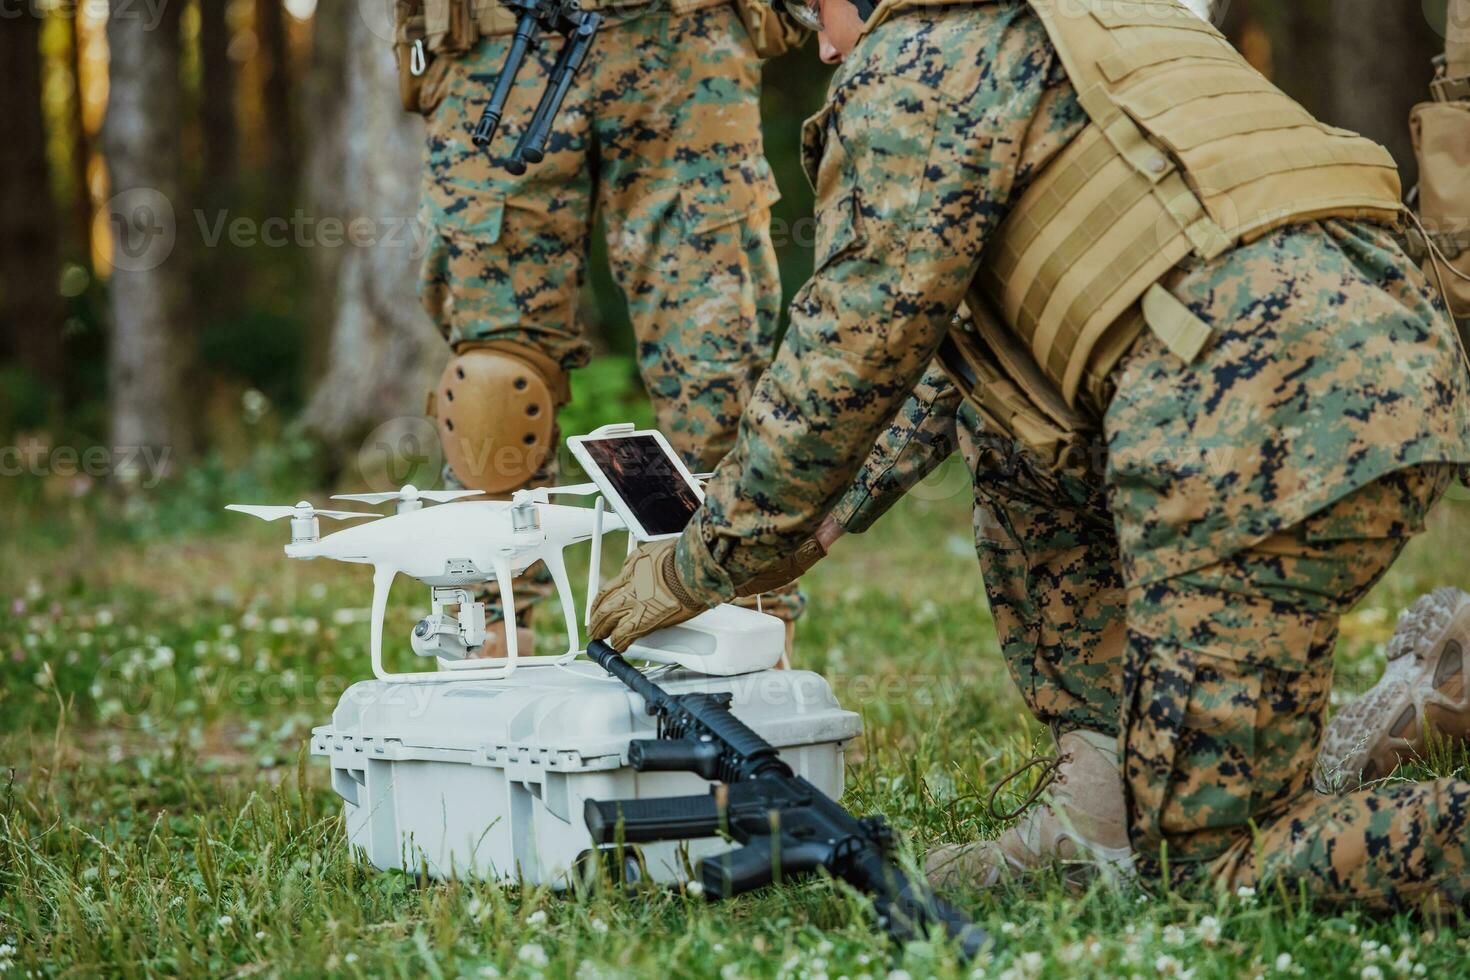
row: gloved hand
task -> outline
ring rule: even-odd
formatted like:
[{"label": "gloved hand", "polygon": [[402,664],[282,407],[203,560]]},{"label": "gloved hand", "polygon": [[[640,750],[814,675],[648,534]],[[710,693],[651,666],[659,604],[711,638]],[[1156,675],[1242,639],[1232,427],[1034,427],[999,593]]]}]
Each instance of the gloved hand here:
[{"label": "gloved hand", "polygon": [[744,598],[777,590],[796,581],[828,554],[828,545],[820,534],[803,542],[794,553],[779,564],[768,568],[754,578],[738,586],[734,592],[737,597]]},{"label": "gloved hand", "polygon": [[615,650],[624,651],[636,640],[658,630],[684,622],[719,603],[720,597],[700,596],[679,578],[675,557],[678,538],[643,545],[631,554],[619,574],[597,598],[592,607],[589,632],[592,639],[605,639]]}]

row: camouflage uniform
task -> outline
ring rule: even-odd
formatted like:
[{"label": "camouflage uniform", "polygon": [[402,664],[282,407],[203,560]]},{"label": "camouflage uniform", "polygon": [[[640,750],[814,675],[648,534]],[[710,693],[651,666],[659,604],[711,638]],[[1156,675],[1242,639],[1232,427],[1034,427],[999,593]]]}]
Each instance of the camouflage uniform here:
[{"label": "camouflage uniform", "polygon": [[[1327,702],[1336,620],[1388,567],[1449,480],[1449,463],[1470,461],[1470,393],[1451,329],[1429,285],[1385,227],[1339,220],[1291,225],[1209,262],[1180,268],[1163,284],[1214,332],[1208,348],[1188,365],[1146,332],[1115,371],[1096,454],[1047,473],[1017,447],[966,423],[979,505],[979,540],[1008,662],[1035,712],[1052,723],[1120,731],[1133,844],[1143,857],[1210,868],[1220,883],[1304,882],[1318,898],[1411,901],[1433,892],[1464,899],[1470,858],[1460,827],[1470,784],[1446,781],[1319,802],[1307,789]],[[908,10],[868,32],[837,74],[829,106],[808,128],[819,210],[818,270],[794,303],[792,330],[748,406],[737,441],[676,553],[680,578],[703,594],[724,594],[797,545],[840,501],[857,526],[912,476],[894,463],[908,445],[921,471],[945,442],[931,391],[901,411],[947,332],[989,238],[1019,193],[1086,122],[1043,29],[1023,3],[1002,3]],[[897,435],[843,502],[869,450],[892,423]]]},{"label": "camouflage uniform", "polygon": [[[431,237],[420,283],[424,304],[450,345],[491,341],[530,346],[569,371],[587,364],[591,352],[577,313],[593,231],[594,206],[602,207],[612,271],[627,300],[636,336],[638,364],[662,430],[695,471],[710,470],[732,445],[739,414],[774,345],[781,292],[768,210],[779,197],[760,137],[760,61],[735,6],[722,3],[682,14],[651,5],[612,15],[569,95],[543,162],[516,178],[503,165],[537,103],[560,45],[542,44],[527,60],[490,156],[473,146],[470,136],[506,57],[509,37],[488,37],[450,65],[443,100],[430,115],[425,199]],[[800,599],[793,591],[766,603],[766,608],[790,618],[800,613]],[[527,482],[545,484],[556,478],[550,467]]]}]

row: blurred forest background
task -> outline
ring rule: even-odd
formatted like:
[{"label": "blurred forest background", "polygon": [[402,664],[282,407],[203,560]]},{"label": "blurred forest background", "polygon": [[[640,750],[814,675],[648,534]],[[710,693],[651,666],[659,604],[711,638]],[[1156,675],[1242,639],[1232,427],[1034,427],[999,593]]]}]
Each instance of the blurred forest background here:
[{"label": "blurred forest background", "polygon": [[[387,419],[412,419],[448,353],[416,304],[414,231],[423,122],[398,110],[387,0],[3,0],[0,4],[0,101],[7,131],[0,145],[0,448],[5,479],[0,494],[80,500],[109,483],[148,484],[165,470],[187,480],[219,479],[248,466],[289,470],[289,484],[375,481],[359,467],[363,448]],[[1220,0],[1211,14],[1255,64],[1321,117],[1387,143],[1414,181],[1407,112],[1424,95],[1432,57],[1442,49],[1443,0]],[[767,146],[785,196],[775,218],[786,288],[794,292],[809,269],[811,196],[797,162],[799,122],[821,103],[824,71],[810,48],[769,64],[765,97]],[[608,356],[582,378],[567,427],[637,410],[639,393],[622,302],[598,258],[585,295],[587,329]]]}]

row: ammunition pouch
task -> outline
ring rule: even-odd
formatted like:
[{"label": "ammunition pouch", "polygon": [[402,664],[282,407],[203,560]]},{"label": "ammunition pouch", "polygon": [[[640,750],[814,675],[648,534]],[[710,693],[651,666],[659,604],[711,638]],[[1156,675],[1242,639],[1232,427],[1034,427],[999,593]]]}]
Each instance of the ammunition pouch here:
[{"label": "ammunition pouch", "polygon": [[491,495],[504,495],[526,486],[551,458],[556,448],[556,411],[571,399],[566,375],[552,359],[532,349],[510,343],[489,342],[459,345],[431,398],[429,414],[435,416],[446,461],[454,475],[466,488],[481,490]]},{"label": "ammunition pouch", "polygon": [[1470,282],[1455,275],[1451,269],[1470,277],[1470,78],[1439,80],[1434,91],[1438,100],[1417,105],[1411,115],[1411,131],[1420,169],[1418,206],[1428,239],[1424,267],[1432,282],[1441,283],[1455,317],[1470,318]]}]

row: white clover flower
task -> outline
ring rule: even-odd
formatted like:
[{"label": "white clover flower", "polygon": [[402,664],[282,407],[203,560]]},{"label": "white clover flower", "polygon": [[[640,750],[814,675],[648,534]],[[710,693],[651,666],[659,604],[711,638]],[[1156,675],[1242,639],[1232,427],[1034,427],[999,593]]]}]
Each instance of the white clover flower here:
[{"label": "white clover flower", "polygon": [[1255,888],[1248,886],[1240,886],[1235,893],[1237,897],[1244,901],[1249,902],[1255,898],[1257,893]]},{"label": "white clover flower", "polygon": [[699,897],[703,895],[705,890],[703,883],[697,880],[693,880],[687,883],[686,888],[687,893],[694,897]]},{"label": "white clover flower", "polygon": [[1286,972],[1291,969],[1293,962],[1293,958],[1290,953],[1283,952],[1279,954],[1274,963],[1274,969],[1278,972]]},{"label": "white clover flower", "polygon": [[254,938],[258,941],[262,941],[267,938],[267,934],[264,930],[260,930],[254,934]]},{"label": "white clover flower", "polygon": [[349,965],[357,963],[359,958],[355,952],[348,952],[344,958],[344,962]]},{"label": "white clover flower", "polygon": [[1043,964],[1043,957],[1041,953],[1037,951],[1026,951],[1020,956],[1019,961],[1022,968],[1028,975],[1035,975],[1041,971]]},{"label": "white clover flower", "polygon": [[1186,971],[1178,958],[1168,954],[1162,954],[1156,958],[1154,966],[1156,973],[1162,976],[1185,978],[1191,976],[1193,971]]},{"label": "white clover flower", "polygon": [[222,927],[222,928],[231,926],[234,921],[231,915],[220,915],[216,921],[218,926]]},{"label": "white clover flower", "polygon": [[1018,931],[1018,927],[1014,922],[1006,921],[1001,924],[1000,931],[1004,936],[1014,936]]},{"label": "white clover flower", "polygon": [[477,895],[470,900],[467,906],[467,911],[471,918],[477,920],[482,919],[488,910],[485,905]]},{"label": "white clover flower", "polygon": [[533,927],[539,927],[545,925],[548,920],[547,914],[543,909],[538,909],[526,919],[526,925]]},{"label": "white clover flower", "polygon": [[0,944],[0,959],[7,959],[12,958],[18,949],[12,944],[7,943],[5,944]]},{"label": "white clover flower", "polygon": [[1371,965],[1364,966],[1360,973],[1360,980],[1383,980],[1383,972],[1377,965]]},{"label": "white clover flower", "polygon": [[[593,932],[600,934],[604,934],[608,933],[609,929],[608,925],[603,920],[596,918],[590,920],[589,925]],[[715,951],[719,951],[718,945]]]},{"label": "white clover flower", "polygon": [[186,900],[183,896],[174,896],[169,903],[169,908],[175,908],[184,905]]},{"label": "white clover flower", "polygon": [[1173,947],[1179,947],[1185,945],[1187,938],[1183,929],[1176,924],[1170,924],[1165,927],[1162,933],[1162,939],[1165,945]]},{"label": "white clover flower", "polygon": [[96,623],[100,626],[110,626],[114,621],[114,613],[109,609],[104,607],[97,610],[95,616]]},{"label": "white clover flower", "polygon": [[1209,948],[1218,944],[1222,935],[1221,922],[1213,916],[1204,916],[1197,925],[1196,933],[1202,943]]},{"label": "white clover flower", "polygon": [[549,964],[549,958],[543,947],[536,943],[529,943],[524,945],[518,950],[517,957],[520,961],[534,967],[543,968]]},{"label": "white clover flower", "polygon": [[501,976],[501,972],[493,965],[486,965],[479,968],[478,973],[479,976],[488,980],[492,980]]},{"label": "white clover flower", "polygon": [[911,976],[906,970],[900,969],[896,969],[889,972],[887,976],[887,980],[911,980]]}]

